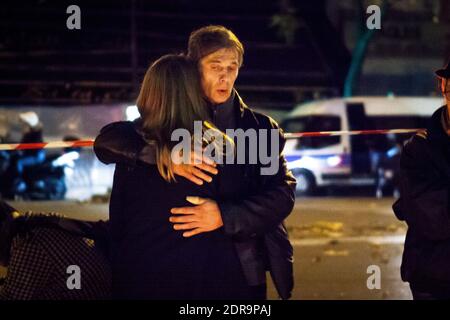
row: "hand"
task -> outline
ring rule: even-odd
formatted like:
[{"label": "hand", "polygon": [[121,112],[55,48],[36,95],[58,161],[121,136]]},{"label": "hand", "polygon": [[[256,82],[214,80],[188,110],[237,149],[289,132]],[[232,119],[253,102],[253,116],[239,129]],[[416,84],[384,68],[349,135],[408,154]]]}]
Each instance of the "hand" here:
[{"label": "hand", "polygon": [[174,223],[174,230],[190,230],[183,233],[183,237],[190,237],[205,232],[213,231],[223,226],[223,222],[221,216],[220,208],[214,200],[197,197],[187,196],[186,200],[191,203],[196,205],[194,206],[175,208],[170,209],[172,214],[183,215],[181,216],[173,216],[169,218],[170,222]]},{"label": "hand", "polygon": [[[191,152],[191,159],[189,164],[176,164],[174,163],[172,164],[174,173],[179,176],[183,177],[198,185],[202,185],[203,181],[210,182],[212,181],[212,177],[205,173],[206,172],[215,175],[219,172],[216,168],[216,163],[212,160],[208,158],[198,154],[194,152]],[[195,163],[199,161],[201,163]]]}]

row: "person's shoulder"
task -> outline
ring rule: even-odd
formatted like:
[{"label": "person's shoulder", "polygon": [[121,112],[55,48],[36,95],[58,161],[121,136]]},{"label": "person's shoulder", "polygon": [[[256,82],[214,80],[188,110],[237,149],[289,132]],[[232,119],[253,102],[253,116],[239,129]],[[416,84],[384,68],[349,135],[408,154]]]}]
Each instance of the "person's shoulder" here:
[{"label": "person's shoulder", "polygon": [[405,142],[402,155],[402,163],[406,164],[419,166],[428,164],[429,158],[429,145],[428,134],[427,130],[421,130]]},{"label": "person's shoulder", "polygon": [[69,239],[69,233],[61,229],[56,227],[42,226],[35,226],[31,232],[32,234],[32,240],[45,246],[46,245],[51,242],[53,244],[56,239],[63,240],[61,239],[67,240],[68,237]]},{"label": "person's shoulder", "polygon": [[251,118],[250,117],[254,119],[257,126],[262,129],[280,129],[279,125],[278,125],[277,121],[268,115],[262,112],[254,110],[251,108],[245,105],[244,108],[244,112],[247,112],[248,114],[247,118]]},{"label": "person's shoulder", "polygon": [[237,91],[235,93],[238,105],[241,110],[244,121],[251,127],[256,127],[256,129],[278,129],[280,128],[277,122],[271,117],[263,112],[257,111],[247,105]]},{"label": "person's shoulder", "polygon": [[406,141],[404,146],[404,150],[408,152],[414,152],[414,153],[419,151],[426,147],[428,144],[428,134],[427,130],[421,130],[416,133],[416,134]]},{"label": "person's shoulder", "polygon": [[110,131],[126,131],[135,132],[135,127],[134,122],[130,121],[116,121],[118,122],[113,122],[106,125],[101,128],[100,133],[104,133]]},{"label": "person's shoulder", "polygon": [[30,250],[31,248],[40,249],[44,248],[49,241],[53,241],[55,239],[49,239],[49,233],[51,232],[49,228],[36,227],[19,233],[13,238],[12,243],[12,251],[23,250]]}]

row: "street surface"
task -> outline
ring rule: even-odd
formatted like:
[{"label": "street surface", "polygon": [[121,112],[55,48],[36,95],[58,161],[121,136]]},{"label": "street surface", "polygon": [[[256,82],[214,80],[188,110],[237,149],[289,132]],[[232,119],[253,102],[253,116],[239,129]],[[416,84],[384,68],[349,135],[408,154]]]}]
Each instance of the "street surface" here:
[{"label": "street surface", "polygon": [[[401,281],[399,271],[406,227],[402,222],[396,220],[391,209],[394,198],[377,199],[368,196],[350,197],[319,197],[297,198],[294,210],[286,222],[294,248],[295,262],[295,287],[292,299],[412,299],[408,285]],[[66,201],[62,202],[11,202],[12,205],[21,211],[56,211],[71,217],[90,220],[108,219],[108,205],[104,199],[99,198],[95,201],[85,202]],[[381,271],[381,288],[370,290],[367,286],[368,273],[367,268],[372,265],[378,266]],[[269,283],[269,298],[276,299],[274,287]]]}]

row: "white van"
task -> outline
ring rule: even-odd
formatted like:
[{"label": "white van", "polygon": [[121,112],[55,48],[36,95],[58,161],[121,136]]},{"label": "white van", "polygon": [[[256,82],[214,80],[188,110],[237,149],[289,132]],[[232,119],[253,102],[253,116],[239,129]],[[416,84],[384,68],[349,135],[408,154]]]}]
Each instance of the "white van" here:
[{"label": "white van", "polygon": [[[284,151],[289,167],[297,178],[297,188],[300,193],[311,194],[317,186],[362,185],[368,186],[377,184],[377,167],[380,156],[395,144],[399,145],[412,134],[401,134],[399,135],[350,135],[311,137],[288,139]],[[286,132],[351,131],[358,130],[407,129],[426,128],[428,119],[436,109],[443,105],[443,100],[439,98],[419,97],[353,97],[351,98],[339,98],[312,102],[299,105],[285,118],[281,125]]]}]

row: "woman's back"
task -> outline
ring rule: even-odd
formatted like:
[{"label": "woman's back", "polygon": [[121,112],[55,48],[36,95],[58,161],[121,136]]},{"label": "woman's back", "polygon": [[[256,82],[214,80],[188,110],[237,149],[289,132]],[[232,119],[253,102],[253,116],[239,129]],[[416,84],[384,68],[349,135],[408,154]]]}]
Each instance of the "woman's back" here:
[{"label": "woman's back", "polygon": [[118,297],[125,298],[171,299],[205,298],[205,283],[209,281],[208,276],[212,258],[220,243],[229,242],[229,249],[232,250],[231,241],[227,240],[221,229],[211,232],[204,233],[188,238],[183,237],[183,231],[174,230],[173,225],[169,220],[171,208],[189,206],[185,196],[198,196],[208,198],[215,198],[215,182],[202,186],[198,186],[181,177],[177,177],[177,182],[168,183],[160,175],[156,166],[136,167],[131,168],[118,165],[116,169],[113,192],[111,198],[110,216],[113,240],[113,289]]}]

